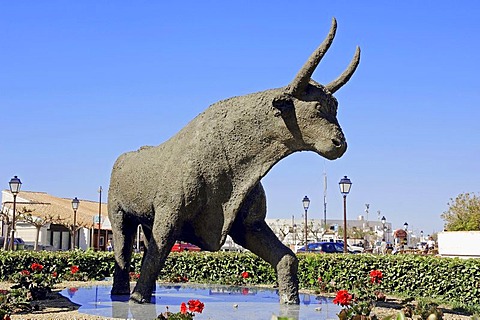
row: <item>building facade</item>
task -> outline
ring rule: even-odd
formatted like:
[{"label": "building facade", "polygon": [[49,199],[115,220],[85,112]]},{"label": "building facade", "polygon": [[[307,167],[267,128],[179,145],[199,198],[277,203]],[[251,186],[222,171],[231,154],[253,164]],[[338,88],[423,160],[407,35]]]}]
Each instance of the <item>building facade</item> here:
[{"label": "building facade", "polygon": [[[391,223],[387,222],[384,224],[380,221],[375,220],[371,221],[364,220],[362,215],[356,220],[347,220],[347,242],[351,245],[358,245],[360,242],[368,248],[373,246],[376,241],[383,240],[387,242],[393,241],[392,228]],[[296,248],[305,244],[305,219],[266,219],[267,223],[281,241],[286,245],[292,248]],[[343,240],[343,220],[335,220],[333,219],[327,220],[325,225],[323,219],[307,219],[307,242],[334,241]]]},{"label": "building facade", "polygon": [[[15,237],[23,239],[27,246],[33,246],[36,241],[39,249],[54,250],[67,250],[72,249],[72,245],[76,248],[85,250],[91,248],[98,250],[105,250],[108,240],[113,238],[107,212],[107,204],[86,200],[80,200],[78,209],[74,212],[72,206],[72,199],[56,197],[43,192],[22,191],[17,195],[16,202]],[[0,236],[6,239],[10,239],[13,214],[13,196],[9,190],[2,190],[2,203],[0,219]],[[72,243],[75,238],[75,244]]]}]

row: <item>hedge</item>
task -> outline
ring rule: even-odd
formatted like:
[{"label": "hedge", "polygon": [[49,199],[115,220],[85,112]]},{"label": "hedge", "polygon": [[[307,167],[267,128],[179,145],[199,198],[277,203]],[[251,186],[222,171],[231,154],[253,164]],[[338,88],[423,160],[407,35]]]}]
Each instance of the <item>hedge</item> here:
[{"label": "hedge", "polygon": [[[480,311],[480,259],[438,258],[440,257],[413,255],[378,255],[358,254],[354,255],[332,254],[299,254],[299,274],[300,288],[317,289],[319,276],[326,282],[333,283],[337,289],[352,289],[355,282],[362,281],[371,270],[376,269],[381,270],[384,276],[381,286],[383,291],[392,295],[433,298],[451,305],[466,308],[471,310]],[[167,281],[178,275],[187,278],[192,282],[234,284],[244,283],[253,284],[274,284],[276,280],[275,272],[268,263],[250,253],[236,253],[184,252],[170,254],[158,279]],[[113,253],[108,252],[80,251],[62,252],[0,251],[0,280],[8,280],[11,275],[22,270],[36,261],[47,266],[55,266],[60,270],[66,270],[72,265],[78,265],[81,271],[87,274],[90,279],[101,279],[112,276],[114,260]],[[141,255],[136,253],[132,258],[132,271],[140,273]],[[242,272],[248,272],[251,276],[244,280],[240,276]]]}]

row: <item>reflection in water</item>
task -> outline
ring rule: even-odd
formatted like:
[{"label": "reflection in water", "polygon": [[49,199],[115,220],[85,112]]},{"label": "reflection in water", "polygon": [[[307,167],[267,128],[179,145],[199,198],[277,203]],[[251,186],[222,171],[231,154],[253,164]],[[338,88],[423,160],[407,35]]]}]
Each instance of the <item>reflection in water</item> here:
[{"label": "reflection in water", "polygon": [[290,305],[282,304],[281,303],[280,308],[279,316],[289,318],[296,319],[300,319],[300,308],[302,308],[298,305]]},{"label": "reflection in water", "polygon": [[209,290],[209,295],[256,295],[257,291],[254,289],[246,287],[217,287]]},{"label": "reflection in water", "polygon": [[110,295],[111,285],[65,289],[60,293],[66,297],[70,297],[71,301],[80,305],[79,312],[101,316],[123,319],[155,319],[159,314],[168,310],[174,313],[180,311],[180,303],[198,299],[206,304],[203,313],[196,315],[195,320],[210,319],[270,319],[274,316],[287,317],[293,319],[329,319],[336,318],[336,314],[340,311],[340,307],[333,305],[330,299],[309,294],[300,294],[301,305],[284,305],[279,303],[278,290],[260,288],[213,285],[176,284],[174,285],[157,285],[150,304],[137,304],[129,301],[129,295]]},{"label": "reflection in water", "polygon": [[309,294],[304,294],[303,297],[303,303],[308,306],[311,303],[310,296]]},{"label": "reflection in water", "polygon": [[122,301],[122,303],[113,303],[112,308],[112,312],[111,317],[115,318],[126,319],[156,319],[158,315],[156,305],[153,301],[151,304],[139,304],[128,301],[129,296],[124,296],[126,301]]},{"label": "reflection in water", "polygon": [[74,287],[72,287],[68,289],[68,295],[71,297],[69,298],[73,298],[73,297],[78,290],[78,288]]}]

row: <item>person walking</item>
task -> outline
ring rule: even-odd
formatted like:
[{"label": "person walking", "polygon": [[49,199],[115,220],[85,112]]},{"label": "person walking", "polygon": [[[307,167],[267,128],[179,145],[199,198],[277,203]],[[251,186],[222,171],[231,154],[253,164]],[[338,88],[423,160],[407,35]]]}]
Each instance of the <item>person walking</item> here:
[{"label": "person walking", "polygon": [[435,242],[432,237],[429,237],[427,241],[426,247],[427,245],[427,250],[428,252],[434,250],[435,248]]},{"label": "person walking", "polygon": [[107,243],[106,249],[110,252],[113,251],[113,246],[112,241],[110,238]]}]

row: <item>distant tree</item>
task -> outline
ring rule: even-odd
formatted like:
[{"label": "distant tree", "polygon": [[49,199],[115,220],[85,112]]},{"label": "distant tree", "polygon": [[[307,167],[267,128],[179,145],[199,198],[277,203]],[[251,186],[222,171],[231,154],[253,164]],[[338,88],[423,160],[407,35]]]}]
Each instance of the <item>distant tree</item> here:
[{"label": "distant tree", "polygon": [[441,216],[445,223],[446,230],[451,231],[480,231],[480,197],[472,193],[462,193],[448,203],[449,208]]},{"label": "distant tree", "polygon": [[285,223],[281,224],[280,219],[276,219],[274,224],[271,224],[270,227],[279,239],[279,240],[283,242],[286,237],[291,231],[291,229],[289,225]]},{"label": "distant tree", "polygon": [[309,228],[314,237],[314,239],[318,240],[322,238],[325,233],[325,230],[323,226],[319,223],[314,224],[314,223],[315,222],[311,221]]},{"label": "distant tree", "polygon": [[2,223],[7,226],[6,236],[5,237],[4,242],[3,249],[6,250],[8,245],[8,241],[7,240],[9,236],[10,235],[12,222],[9,214],[9,210],[5,204],[2,204],[2,206],[0,212],[0,220],[4,222]]}]

